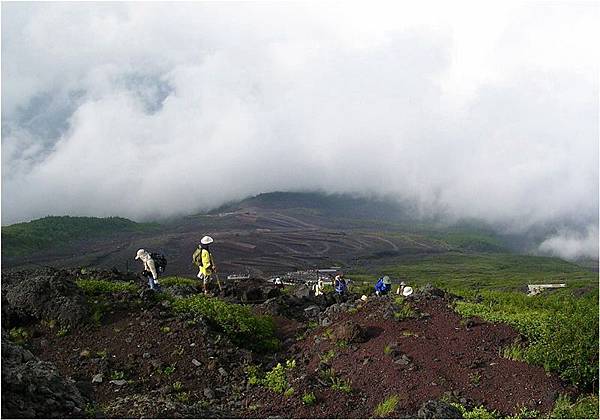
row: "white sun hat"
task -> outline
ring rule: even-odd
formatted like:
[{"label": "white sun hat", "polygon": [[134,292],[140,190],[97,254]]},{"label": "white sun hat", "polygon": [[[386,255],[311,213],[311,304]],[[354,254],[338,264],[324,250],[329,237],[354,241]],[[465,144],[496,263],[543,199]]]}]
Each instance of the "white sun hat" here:
[{"label": "white sun hat", "polygon": [[141,258],[141,257],[146,251],[143,249],[139,249],[137,252],[135,259],[137,260],[137,259]]},{"label": "white sun hat", "polygon": [[403,296],[408,296],[412,294],[413,292],[413,288],[409,286],[405,286],[402,291]]},{"label": "white sun hat", "polygon": [[209,236],[205,236],[200,240],[201,244],[207,245],[213,243],[213,238]]}]

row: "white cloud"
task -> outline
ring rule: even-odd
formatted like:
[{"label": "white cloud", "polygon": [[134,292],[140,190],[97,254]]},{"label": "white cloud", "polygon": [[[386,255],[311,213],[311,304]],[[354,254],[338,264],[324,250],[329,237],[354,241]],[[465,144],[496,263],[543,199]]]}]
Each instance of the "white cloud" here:
[{"label": "white cloud", "polygon": [[480,217],[507,230],[521,232],[539,224],[598,225],[598,52],[594,42],[598,37],[598,5],[591,3],[428,3],[422,5],[396,2],[375,4],[329,3],[316,8],[314,3],[67,3],[2,3],[2,199],[3,224],[50,214],[120,215],[137,219],[187,213],[216,206],[226,201],[269,190],[320,189],[328,191],[386,194],[416,201],[424,213],[444,211],[449,217]]},{"label": "white cloud", "polygon": [[590,226],[583,232],[576,232],[568,230],[563,230],[547,239],[540,244],[539,249],[541,252],[561,257],[566,259],[589,258],[598,259],[599,253],[599,232],[597,226]]}]

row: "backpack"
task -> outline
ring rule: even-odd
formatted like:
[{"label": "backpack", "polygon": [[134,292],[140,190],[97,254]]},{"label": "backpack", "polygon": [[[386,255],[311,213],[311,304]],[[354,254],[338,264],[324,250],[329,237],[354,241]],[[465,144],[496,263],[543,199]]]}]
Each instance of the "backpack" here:
[{"label": "backpack", "polygon": [[161,273],[165,271],[167,264],[167,260],[166,258],[163,254],[159,253],[154,252],[150,253],[150,255],[153,260],[154,260],[156,269]]}]

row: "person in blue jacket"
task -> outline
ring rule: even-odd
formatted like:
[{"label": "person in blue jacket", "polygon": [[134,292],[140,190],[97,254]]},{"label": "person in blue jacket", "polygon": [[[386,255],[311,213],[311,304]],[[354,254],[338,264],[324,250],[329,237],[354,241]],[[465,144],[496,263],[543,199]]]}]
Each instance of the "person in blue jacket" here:
[{"label": "person in blue jacket", "polygon": [[375,286],[375,291],[376,295],[384,295],[388,293],[391,289],[391,281],[389,277],[390,276],[384,276],[380,278],[379,278]]},{"label": "person in blue jacket", "polygon": [[335,292],[340,295],[344,295],[346,294],[348,289],[346,280],[343,273],[341,273],[335,277],[334,284]]}]

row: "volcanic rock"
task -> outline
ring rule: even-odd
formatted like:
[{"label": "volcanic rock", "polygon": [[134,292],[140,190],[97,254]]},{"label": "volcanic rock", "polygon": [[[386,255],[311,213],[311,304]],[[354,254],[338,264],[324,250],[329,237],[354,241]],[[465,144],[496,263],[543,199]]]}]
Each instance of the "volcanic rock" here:
[{"label": "volcanic rock", "polygon": [[43,418],[66,417],[80,417],[86,405],[85,400],[73,382],[62,377],[53,363],[40,361],[27,350],[11,342],[3,329],[2,334],[2,418]]},{"label": "volcanic rock", "polygon": [[16,317],[22,320],[33,318],[37,320],[55,320],[64,325],[77,325],[84,321],[89,315],[89,308],[85,297],[82,291],[75,283],[67,271],[57,271],[52,274],[28,277],[21,281],[6,285],[6,298],[12,312],[10,316],[11,320]]},{"label": "volcanic rock", "polygon": [[365,331],[363,329],[360,325],[353,321],[346,321],[336,325],[333,328],[332,337],[337,341],[344,341],[349,344],[352,343],[357,343],[366,341]]},{"label": "volcanic rock", "polygon": [[417,414],[418,418],[429,419],[458,419],[463,418],[459,410],[445,402],[437,400],[429,400],[422,405]]}]

